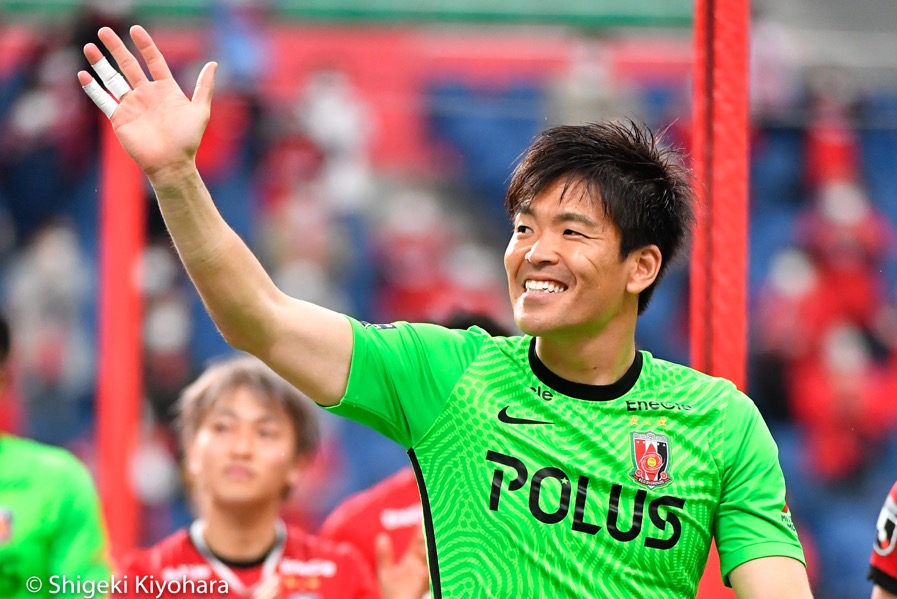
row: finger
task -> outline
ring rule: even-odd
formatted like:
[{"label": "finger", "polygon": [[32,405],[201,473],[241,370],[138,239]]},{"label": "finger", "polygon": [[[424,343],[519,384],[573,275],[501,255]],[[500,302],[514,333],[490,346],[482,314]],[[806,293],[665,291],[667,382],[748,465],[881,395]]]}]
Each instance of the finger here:
[{"label": "finger", "polygon": [[406,555],[410,554],[415,555],[420,559],[426,561],[427,555],[426,540],[422,525],[417,531],[412,539],[408,549]]},{"label": "finger", "polygon": [[139,25],[134,25],[130,31],[132,39],[143,57],[148,69],[154,80],[158,80],[168,78],[172,78],[172,74],[162,54],[147,31]]},{"label": "finger", "polygon": [[423,526],[420,526],[415,533],[405,554],[402,558],[402,563],[412,565],[411,576],[417,577],[420,587],[420,592],[423,593],[427,588],[429,581],[429,576],[426,543]]},{"label": "finger", "polygon": [[100,86],[96,82],[85,70],[78,73],[78,78],[85,92],[103,113],[110,119],[118,106],[118,103]]},{"label": "finger", "polygon": [[127,48],[119,36],[110,27],[104,27],[99,30],[98,35],[100,39],[112,55],[124,75],[131,86],[135,88],[148,81],[143,69],[135,57]]},{"label": "finger", "polygon": [[87,43],[84,47],[83,51],[85,56],[90,64],[97,63],[104,56],[101,50],[93,43]]},{"label": "finger", "polygon": [[107,90],[119,101],[124,95],[132,90],[130,86],[118,71],[114,69],[104,56],[97,62],[91,65],[94,70],[99,76]]},{"label": "finger", "polygon": [[195,89],[192,98],[193,103],[199,101],[210,107],[214,90],[214,76],[217,69],[217,62],[210,62],[203,67],[198,77]]},{"label": "finger", "polygon": [[394,559],[392,542],[386,533],[379,533],[375,540],[375,553],[378,572],[390,567],[394,564]]}]

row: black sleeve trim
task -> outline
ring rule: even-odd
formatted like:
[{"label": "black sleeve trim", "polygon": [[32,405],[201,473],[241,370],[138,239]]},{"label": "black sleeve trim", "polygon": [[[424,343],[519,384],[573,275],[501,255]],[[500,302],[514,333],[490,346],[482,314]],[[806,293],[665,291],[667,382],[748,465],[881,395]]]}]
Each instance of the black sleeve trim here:
[{"label": "black sleeve trim", "polygon": [[877,585],[890,593],[897,595],[897,580],[893,577],[874,566],[870,566],[867,578]]}]

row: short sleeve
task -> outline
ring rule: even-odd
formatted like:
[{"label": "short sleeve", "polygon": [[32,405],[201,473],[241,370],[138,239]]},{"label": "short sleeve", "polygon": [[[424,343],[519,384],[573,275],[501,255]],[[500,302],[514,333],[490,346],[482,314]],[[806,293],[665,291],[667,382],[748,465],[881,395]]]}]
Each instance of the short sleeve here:
[{"label": "short sleeve", "polygon": [[714,532],[719,552],[723,579],[728,585],[728,575],[736,567],[750,560],[766,557],[781,556],[791,557],[805,564],[803,552],[785,498],[785,481],[778,459],[777,447],[757,408],[751,400],[733,389],[724,419],[723,464],[721,498],[715,521]]},{"label": "short sleeve", "polygon": [[463,330],[448,329],[437,325],[400,322],[386,325],[372,325],[351,319],[354,344],[346,394],[337,405],[327,408],[334,413],[351,419],[371,427],[408,448],[412,447],[424,436],[441,412],[455,385],[478,353],[487,334],[479,329]]}]

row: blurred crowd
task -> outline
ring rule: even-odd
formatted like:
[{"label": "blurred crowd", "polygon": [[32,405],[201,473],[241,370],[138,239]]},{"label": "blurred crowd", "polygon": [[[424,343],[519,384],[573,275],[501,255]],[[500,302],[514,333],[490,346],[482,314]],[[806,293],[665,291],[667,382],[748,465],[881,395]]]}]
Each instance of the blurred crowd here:
[{"label": "blurred crowd", "polygon": [[[565,31],[530,32],[517,48],[549,48],[547,57],[511,57],[520,77],[492,76],[504,64],[486,53],[495,41],[482,31],[431,41],[431,73],[408,55],[406,68],[417,69],[413,85],[387,85],[397,65],[350,54],[287,59],[281,40],[311,32],[274,23],[248,3],[219,6],[208,27],[151,27],[183,86],[190,90],[199,67],[212,56],[221,64],[211,122],[197,160],[224,217],[255,250],[280,286],[290,294],[371,321],[444,321],[457,311],[480,312],[512,327],[500,254],[510,232],[500,202],[516,154],[545,125],[630,115],[665,130],[668,142],[688,147],[690,126],[688,35],[632,41]],[[868,84],[832,68],[808,68],[798,46],[780,26],[760,20],[754,31],[752,84],[750,302],[750,393],[776,436],[789,485],[789,503],[810,555],[816,595],[824,599],[868,595],[865,571],[878,506],[897,473],[897,282],[897,90]],[[0,28],[6,57],[0,65],[0,300],[16,329],[14,393],[0,400],[0,428],[72,449],[89,464],[94,463],[98,262],[97,192],[100,118],[74,79],[83,62],[80,50],[102,23],[123,31],[129,15],[89,11],[49,32],[22,24]],[[148,239],[141,267],[145,415],[135,480],[143,509],[141,540],[148,545],[191,519],[180,480],[170,409],[180,390],[214,357],[228,353],[178,262],[147,188]],[[401,449],[360,426],[322,413],[324,451],[290,503],[291,518],[313,530],[337,500],[392,473],[407,462]],[[677,265],[641,320],[639,343],[659,357],[688,363],[688,264]],[[462,41],[484,48],[476,65],[451,57]],[[326,33],[336,41],[379,34],[348,29]],[[363,73],[379,68],[375,83]]]}]

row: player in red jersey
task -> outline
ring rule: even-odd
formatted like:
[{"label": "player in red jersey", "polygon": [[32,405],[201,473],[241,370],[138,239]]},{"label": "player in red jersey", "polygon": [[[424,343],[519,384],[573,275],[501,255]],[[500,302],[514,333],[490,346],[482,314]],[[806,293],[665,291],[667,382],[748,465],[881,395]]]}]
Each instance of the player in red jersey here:
[{"label": "player in red jersey", "polygon": [[869,579],[874,583],[872,599],[897,599],[897,483],[895,483],[885,501],[877,521],[877,532],[870,561]]},{"label": "player in red jersey", "polygon": [[[315,538],[295,527],[286,526],[279,516],[282,504],[316,449],[318,432],[311,402],[255,358],[239,358],[213,365],[183,392],[179,400],[179,424],[184,453],[184,469],[199,518],[186,530],[178,531],[149,549],[138,551],[125,560],[111,594],[137,598],[158,597],[185,599],[219,596],[247,599],[375,599],[380,596],[371,572],[354,548]],[[393,586],[383,586],[383,597],[403,598],[401,583],[395,576],[386,578]]]},{"label": "player in red jersey", "polygon": [[[373,486],[347,499],[330,514],[322,526],[320,533],[322,537],[339,542],[346,542],[357,548],[371,569],[376,569],[378,562],[377,539],[385,536],[394,553],[403,556],[414,541],[420,542],[422,527],[422,513],[421,501],[415,477],[412,468],[404,468]],[[423,570],[424,582],[422,593],[426,591],[426,570]],[[383,546],[388,542],[382,539],[379,546]]]}]

